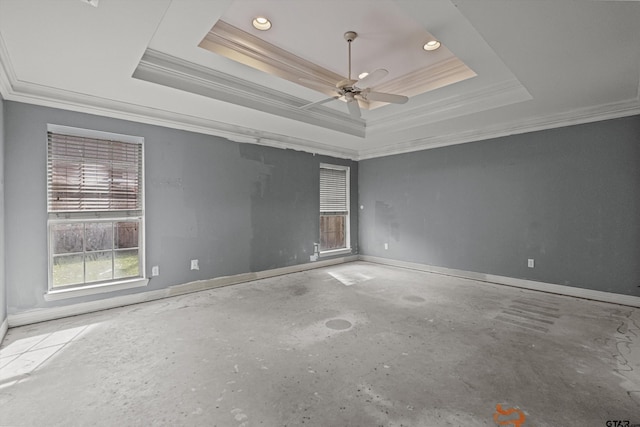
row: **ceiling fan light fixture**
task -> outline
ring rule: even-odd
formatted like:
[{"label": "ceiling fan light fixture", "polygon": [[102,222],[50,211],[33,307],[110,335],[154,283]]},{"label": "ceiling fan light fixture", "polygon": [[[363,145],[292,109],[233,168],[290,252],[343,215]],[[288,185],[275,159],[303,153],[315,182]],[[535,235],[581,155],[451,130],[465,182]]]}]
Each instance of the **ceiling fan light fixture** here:
[{"label": "ceiling fan light fixture", "polygon": [[262,16],[257,16],[259,17],[254,18],[252,22],[253,27],[261,31],[266,31],[270,29],[272,25],[272,23],[266,18]]},{"label": "ceiling fan light fixture", "polygon": [[308,109],[314,106],[335,100],[341,100],[346,101],[350,116],[355,119],[360,119],[362,115],[359,102],[377,101],[385,103],[402,104],[406,103],[410,99],[406,96],[374,91],[370,88],[372,84],[387,76],[389,72],[385,69],[376,69],[370,73],[366,72],[359,74],[359,80],[351,80],[352,65],[351,56],[351,43],[357,38],[357,33],[353,31],[348,31],[343,35],[348,44],[348,77],[335,84],[335,87],[314,80],[300,79],[301,81],[305,81],[313,87],[322,87],[321,91],[331,90],[337,94],[329,98],[300,106],[301,109]]},{"label": "ceiling fan light fixture", "polygon": [[441,47],[441,43],[437,40],[431,40],[424,44],[423,49],[426,51],[432,51],[436,50]]}]

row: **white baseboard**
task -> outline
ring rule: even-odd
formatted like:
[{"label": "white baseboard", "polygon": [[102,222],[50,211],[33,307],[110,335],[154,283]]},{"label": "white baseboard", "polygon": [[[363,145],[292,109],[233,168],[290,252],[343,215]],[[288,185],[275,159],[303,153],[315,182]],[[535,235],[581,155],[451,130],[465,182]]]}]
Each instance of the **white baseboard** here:
[{"label": "white baseboard", "polygon": [[220,277],[171,286],[164,289],[144,292],[58,307],[45,308],[26,311],[21,313],[10,314],[3,324],[3,328],[14,327],[72,316],[139,303],[195,292],[277,276],[309,270],[332,265],[350,262],[359,260],[357,255],[343,257],[257,272]]},{"label": "white baseboard", "polygon": [[246,273],[197,281],[171,286],[164,289],[144,292],[58,307],[37,309],[9,315],[0,326],[0,343],[7,331],[8,327],[14,327],[98,311],[211,289],[282,275],[304,271],[358,260],[445,275],[533,290],[635,307],[640,308],[640,297],[605,292],[554,284],[460,270],[370,256],[362,255],[353,255],[343,257],[252,273]]},{"label": "white baseboard", "polygon": [[8,317],[4,319],[4,320],[0,326],[0,344],[1,344],[8,330]]},{"label": "white baseboard", "polygon": [[526,289],[592,300],[640,308],[640,297],[606,292],[575,287],[501,276],[434,266],[423,264],[401,261],[378,257],[361,255],[357,258],[362,261],[418,270],[433,273],[475,280]]}]

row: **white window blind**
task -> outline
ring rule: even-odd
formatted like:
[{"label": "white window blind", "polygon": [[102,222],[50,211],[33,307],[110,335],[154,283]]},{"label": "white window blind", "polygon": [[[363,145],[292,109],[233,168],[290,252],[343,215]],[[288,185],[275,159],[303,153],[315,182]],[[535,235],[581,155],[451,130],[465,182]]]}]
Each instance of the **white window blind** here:
[{"label": "white window blind", "polygon": [[109,211],[142,211],[142,144],[136,143],[91,138],[48,132],[48,209],[49,213],[66,212]]},{"label": "white window blind", "polygon": [[347,170],[343,169],[320,168],[320,212],[348,212],[347,174]]}]

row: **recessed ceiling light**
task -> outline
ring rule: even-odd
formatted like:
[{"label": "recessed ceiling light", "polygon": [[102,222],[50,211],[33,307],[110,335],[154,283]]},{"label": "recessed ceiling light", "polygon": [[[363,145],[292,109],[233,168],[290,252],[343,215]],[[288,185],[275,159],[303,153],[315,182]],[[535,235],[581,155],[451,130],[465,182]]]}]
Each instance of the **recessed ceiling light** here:
[{"label": "recessed ceiling light", "polygon": [[270,21],[266,18],[261,16],[257,16],[259,17],[254,18],[252,22],[253,27],[259,30],[264,31],[268,30],[270,29],[272,25]]},{"label": "recessed ceiling light", "polygon": [[367,72],[362,72],[364,73],[360,73],[358,76],[359,79],[362,79],[369,75],[369,73]]},{"label": "recessed ceiling light", "polygon": [[441,44],[439,41],[435,40],[431,40],[424,44],[423,49],[427,51],[433,51],[438,49],[441,45]]}]

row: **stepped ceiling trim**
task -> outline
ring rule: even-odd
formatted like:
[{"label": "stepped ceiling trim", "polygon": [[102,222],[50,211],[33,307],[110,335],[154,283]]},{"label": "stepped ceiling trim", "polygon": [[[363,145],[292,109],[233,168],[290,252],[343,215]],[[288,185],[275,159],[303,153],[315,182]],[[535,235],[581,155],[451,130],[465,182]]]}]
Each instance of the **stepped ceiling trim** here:
[{"label": "stepped ceiling trim", "polygon": [[147,50],[133,74],[134,78],[159,84],[192,93],[251,108],[360,137],[365,137],[365,128],[363,120],[357,120],[331,109],[321,108],[310,110],[299,109],[309,101],[233,76],[158,52]]}]

